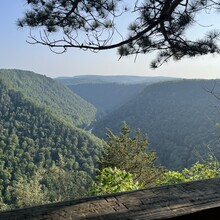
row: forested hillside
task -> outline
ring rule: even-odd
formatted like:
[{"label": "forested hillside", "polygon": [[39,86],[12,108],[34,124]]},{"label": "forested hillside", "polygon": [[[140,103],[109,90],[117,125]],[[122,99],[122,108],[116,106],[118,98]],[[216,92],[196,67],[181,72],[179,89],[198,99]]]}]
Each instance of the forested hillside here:
[{"label": "forested hillside", "polygon": [[219,93],[220,90],[218,85],[219,81],[215,85],[215,81],[199,80],[180,80],[182,81],[165,82],[151,85],[145,88],[145,90],[131,101],[124,105],[119,109],[107,116],[96,124],[93,133],[100,137],[104,137],[105,129],[109,128],[114,132],[118,132],[124,119],[132,129],[140,128],[142,131],[146,131],[149,137],[150,147],[156,151],[162,164],[171,169],[181,169],[189,166],[200,159],[211,149],[218,159],[220,159],[220,149],[219,136],[220,130],[215,126],[220,120],[220,115],[217,108],[220,102],[212,95],[205,90],[211,90],[215,87],[215,92]]},{"label": "forested hillside", "polygon": [[[153,155],[152,159],[157,162],[152,168],[159,167],[160,163],[169,169],[181,170],[192,165],[198,160],[202,161],[210,151],[220,160],[219,128],[215,125],[220,121],[220,115],[219,111],[220,101],[206,90],[213,91],[215,95],[220,94],[220,81],[196,80],[183,80],[163,82],[147,85],[143,83],[137,84],[129,83],[125,84],[104,82],[69,85],[70,89],[47,77],[32,72],[16,70],[0,70],[0,186],[0,207],[13,208],[76,198],[88,195],[95,173],[100,166],[100,159],[103,155],[103,146],[107,146],[105,142],[81,129],[75,126],[85,127],[89,125],[94,126],[93,133],[99,137],[105,137],[106,128],[110,128],[113,132],[109,131],[113,138],[111,142],[117,149],[116,140],[120,146],[124,144],[116,135],[121,130],[122,122],[126,121],[133,132],[139,128],[148,134],[150,142],[148,156]],[[137,147],[137,142],[140,137],[131,133],[132,137],[127,139]],[[96,106],[99,113],[97,117],[96,109],[92,104]],[[127,141],[121,133],[121,139]],[[144,142],[148,147],[148,138]],[[155,149],[157,153],[149,151]],[[75,95],[72,90],[81,96]],[[156,159],[159,155],[159,164]],[[150,170],[145,166],[147,173]],[[99,159],[99,166],[96,165]],[[91,104],[84,100],[88,100]]]},{"label": "forested hillside", "polygon": [[[45,192],[48,188],[48,202],[62,199],[75,198],[88,194],[88,188],[91,184],[91,179],[95,172],[95,165],[103,145],[103,142],[97,138],[76,127],[70,123],[65,121],[63,117],[58,117],[51,109],[41,105],[42,97],[37,97],[41,94],[33,94],[34,91],[42,91],[47,97],[47,88],[59,90],[58,84],[51,81],[47,78],[43,76],[42,85],[38,90],[36,84],[40,77],[36,76],[32,73],[25,73],[32,81],[23,83],[24,78],[19,73],[10,75],[10,71],[6,72],[0,73],[0,155],[0,204],[4,203],[14,207],[15,204],[30,205],[21,203],[20,199],[26,199],[25,195],[19,196],[20,189],[25,186],[24,182],[33,183],[32,177],[42,169],[46,170],[44,177],[40,177],[41,182]],[[68,192],[68,198],[58,193],[67,186],[61,186],[64,174],[70,179],[71,188]],[[49,173],[51,169],[56,172],[59,169],[59,174],[55,183],[56,173]],[[28,96],[29,89],[26,83],[33,86],[33,90]],[[39,189],[31,189],[25,188],[24,192],[28,192]],[[71,92],[63,87],[63,91],[68,91],[67,94]],[[23,89],[20,89],[19,85],[23,85]],[[45,82],[46,87],[44,89],[43,82]],[[35,195],[40,198],[40,193]],[[12,88],[16,81],[16,87]],[[55,97],[50,97],[53,101]],[[54,84],[54,88],[50,87]],[[66,95],[62,92],[61,95]],[[31,197],[33,194],[27,196]],[[49,97],[43,101],[46,101]]]},{"label": "forested hillside", "polygon": [[41,107],[47,108],[52,113],[72,123],[73,122],[77,126],[83,127],[91,123],[95,119],[96,109],[93,105],[87,102],[72,92],[66,87],[60,83],[52,79],[45,76],[34,73],[29,71],[17,70],[0,70],[0,78],[9,88],[14,90],[19,91],[28,99],[32,101],[36,104]]}]

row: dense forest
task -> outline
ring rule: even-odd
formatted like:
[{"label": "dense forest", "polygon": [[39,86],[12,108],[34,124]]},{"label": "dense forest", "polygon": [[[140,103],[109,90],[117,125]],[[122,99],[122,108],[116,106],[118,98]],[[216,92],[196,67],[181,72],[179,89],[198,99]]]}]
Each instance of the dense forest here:
[{"label": "dense forest", "polygon": [[150,143],[150,148],[155,150],[158,154],[160,161],[165,167],[179,170],[189,166],[199,160],[210,151],[213,151],[217,158],[220,159],[219,142],[219,129],[216,125],[219,121],[219,114],[218,107],[220,102],[211,94],[206,90],[214,90],[216,95],[219,91],[218,81],[198,80],[181,80],[177,81],[159,83],[147,86],[143,92],[127,103],[115,111],[96,123],[94,130],[94,134],[100,137],[105,137],[106,128],[111,129],[115,133],[119,132],[122,122],[125,120],[132,129],[139,128],[148,134]]},{"label": "dense forest", "polygon": [[42,106],[48,109],[51,113],[61,117],[67,121],[81,127],[85,126],[91,123],[95,119],[96,109],[93,105],[87,102],[81,98],[77,95],[71,92],[68,88],[64,86],[60,83],[48,77],[28,71],[18,70],[5,70],[1,69],[0,72],[0,78],[9,88],[14,90],[19,91],[28,99],[32,100],[37,105]]},{"label": "dense forest", "polygon": [[[27,93],[30,92],[28,84],[31,83],[27,78],[23,77],[14,89],[11,84],[15,82],[11,78],[17,79],[18,75],[17,72],[10,71],[10,78],[6,78],[5,74],[0,73],[0,160],[0,202],[9,205],[19,204],[19,194],[14,192],[14,188],[25,181],[30,182],[39,170],[43,169],[45,173],[51,170],[61,169],[62,173],[66,171],[75,173],[69,178],[72,178],[73,188],[70,195],[65,199],[81,197],[88,193],[88,188],[91,184],[92,177],[94,176],[96,169],[96,163],[103,145],[103,141],[65,121],[63,116],[60,117],[44,105],[40,103],[40,97],[35,99],[39,94]],[[47,202],[52,201],[58,201],[57,185],[53,181],[55,174],[46,174],[41,181],[44,187],[57,194],[57,197],[50,195]],[[48,86],[44,89],[58,85],[51,80],[51,84],[43,77],[44,82]],[[39,76],[32,73],[27,73],[31,75],[29,79],[35,81],[35,87],[37,87],[36,81]],[[54,93],[50,95],[48,90],[45,96],[55,102],[53,97]],[[66,89],[67,95],[71,92]],[[59,90],[57,87],[52,89]],[[83,117],[80,121],[84,121]],[[26,76],[26,71],[23,75]],[[87,106],[90,107],[89,103]]]},{"label": "dense forest", "polygon": [[[220,150],[218,121],[219,123],[219,101],[216,97],[220,95],[220,80],[180,80],[164,81],[160,78],[149,80],[147,84],[144,78],[132,77],[101,77],[80,77],[76,81],[65,78],[63,84],[47,77],[27,71],[17,70],[0,70],[0,210],[21,207],[77,198],[94,194],[108,193],[135,189],[162,184],[169,184],[203,178],[220,176]],[[212,155],[211,160],[206,161],[207,155]],[[94,135],[86,131],[89,127]],[[196,163],[197,161],[204,162],[204,164]]]}]

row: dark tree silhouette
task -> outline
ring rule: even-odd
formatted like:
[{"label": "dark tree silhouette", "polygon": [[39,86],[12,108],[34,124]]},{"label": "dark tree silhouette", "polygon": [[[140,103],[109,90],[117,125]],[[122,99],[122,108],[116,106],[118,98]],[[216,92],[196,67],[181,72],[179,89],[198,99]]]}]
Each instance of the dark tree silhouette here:
[{"label": "dark tree silhouette", "polygon": [[[216,30],[211,31],[201,38],[197,40],[193,40],[187,37],[187,28],[197,24],[196,17],[199,13],[217,13],[220,8],[220,2],[213,0],[133,0],[129,1],[123,0],[26,0],[28,8],[23,18],[19,19],[17,24],[21,27],[27,26],[33,28],[40,27],[39,35],[35,36],[31,30],[30,35],[30,43],[38,43],[49,46],[52,50],[61,49],[61,53],[66,51],[69,48],[77,48],[95,51],[117,48],[120,57],[134,54],[147,53],[154,51],[158,51],[158,56],[151,62],[151,67],[155,68],[161,65],[172,57],[177,60],[185,56],[190,56],[202,55],[210,53],[219,53],[218,37],[220,33]],[[119,27],[120,19],[124,19],[123,14],[127,14],[135,19],[129,25],[128,21],[128,33],[125,37],[120,32]]]}]

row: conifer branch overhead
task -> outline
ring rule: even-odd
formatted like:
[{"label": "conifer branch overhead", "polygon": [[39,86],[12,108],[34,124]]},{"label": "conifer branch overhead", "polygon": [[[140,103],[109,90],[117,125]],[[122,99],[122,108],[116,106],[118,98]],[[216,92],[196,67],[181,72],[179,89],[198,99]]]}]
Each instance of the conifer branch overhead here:
[{"label": "conifer branch overhead", "polygon": [[[23,27],[29,27],[33,29],[39,28],[39,35],[34,35],[32,31],[30,33],[30,43],[49,46],[53,51],[57,49],[59,53],[63,53],[69,48],[80,48],[78,49],[97,51],[117,48],[119,57],[142,53],[145,54],[154,51],[159,51],[158,55],[151,65],[154,68],[158,67],[171,58],[178,60],[185,56],[190,56],[202,55],[212,53],[219,53],[219,48],[218,39],[220,35],[219,31],[215,30],[197,40],[190,39],[187,34],[187,29],[192,26],[197,25],[196,16],[200,13],[218,13],[220,6],[220,2],[211,0],[134,0],[130,2],[123,0],[27,0],[28,9],[22,18],[18,20],[18,26]],[[128,28],[128,34],[123,34],[120,30],[119,25],[124,13],[134,17],[133,22],[127,24]]]}]

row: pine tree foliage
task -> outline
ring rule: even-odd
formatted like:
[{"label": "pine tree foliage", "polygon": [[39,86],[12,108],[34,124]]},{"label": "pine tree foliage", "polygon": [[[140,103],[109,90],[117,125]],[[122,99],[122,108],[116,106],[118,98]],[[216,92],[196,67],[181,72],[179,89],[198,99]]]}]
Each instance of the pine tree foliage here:
[{"label": "pine tree foliage", "polygon": [[133,137],[129,137],[130,133],[130,130],[127,124],[124,122],[121,132],[118,136],[113,134],[109,129],[107,135],[107,145],[104,149],[99,163],[100,170],[106,168],[110,168],[114,169],[115,167],[123,171],[123,170],[134,175],[136,180],[142,183],[146,186],[150,186],[155,184],[155,182],[160,176],[162,172],[163,168],[156,163],[157,155],[156,157],[156,152],[147,150],[148,144],[148,138],[142,134],[140,130],[136,130],[136,135]]},{"label": "pine tree foliage", "polygon": [[[32,29],[39,27],[41,32],[37,38],[33,33],[31,36],[33,44],[38,43],[49,46],[52,49],[61,48],[61,53],[66,51],[69,47],[96,51],[117,48],[120,56],[124,56],[141,53],[145,54],[154,51],[160,51],[155,60],[151,63],[151,67],[155,68],[161,65],[172,57],[176,60],[178,60],[185,56],[190,56],[202,55],[210,53],[219,53],[219,46],[217,41],[219,37],[219,31],[214,30],[208,33],[200,39],[196,40],[188,37],[188,28],[198,25],[197,16],[203,12],[204,16],[209,13],[219,13],[220,2],[211,0],[201,0],[197,1],[193,0],[133,0],[131,1],[117,0],[37,0],[26,0],[28,8],[22,19],[17,20],[20,27],[28,26]],[[120,32],[121,24],[120,19],[125,19],[124,14],[134,20],[128,25],[128,33]]]}]

